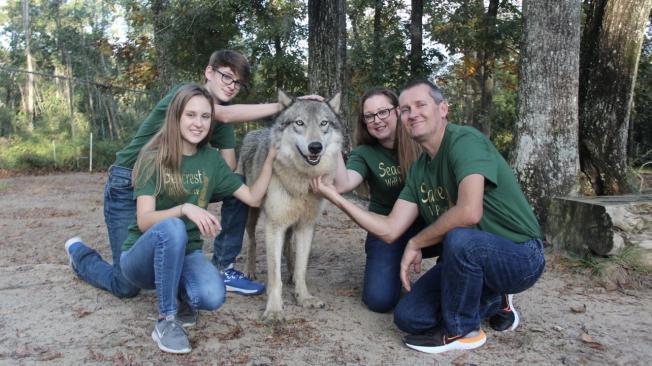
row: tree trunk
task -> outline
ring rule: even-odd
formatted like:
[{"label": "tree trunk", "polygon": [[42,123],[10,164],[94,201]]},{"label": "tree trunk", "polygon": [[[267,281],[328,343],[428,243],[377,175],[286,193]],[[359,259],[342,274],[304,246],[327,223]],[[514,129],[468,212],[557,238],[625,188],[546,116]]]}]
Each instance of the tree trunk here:
[{"label": "tree trunk", "polygon": [[410,51],[410,69],[413,78],[420,78],[428,76],[423,63],[422,41],[423,33],[423,25],[422,21],[423,17],[423,6],[424,8],[423,0],[411,0],[410,27],[409,25],[411,46]]},{"label": "tree trunk", "polygon": [[154,43],[157,56],[158,82],[163,91],[170,88],[174,82],[172,66],[171,65],[171,57],[175,57],[169,53],[169,37],[168,24],[169,20],[167,16],[167,12],[169,5],[169,0],[153,0],[151,7],[153,16],[154,38]]},{"label": "tree trunk", "polygon": [[524,192],[533,206],[542,226],[545,228],[549,201],[556,196],[565,196],[576,193],[578,185],[578,154],[577,149],[579,62],[580,25],[581,7],[580,0],[554,2],[550,1],[524,0],[523,5],[524,31],[519,74],[520,79],[517,108],[518,114],[512,163]]},{"label": "tree trunk", "polygon": [[374,2],[373,35],[371,51],[372,73],[371,71],[370,80],[373,85],[378,85],[382,84],[383,74],[380,70],[382,70],[382,55],[384,54],[381,43],[381,38],[384,33],[382,27],[382,11],[384,0],[375,0]]},{"label": "tree trunk", "polygon": [[480,95],[479,108],[475,119],[479,126],[481,131],[487,136],[491,136],[491,117],[494,85],[493,76],[495,66],[494,41],[500,37],[496,33],[496,20],[499,4],[499,0],[490,0],[487,11],[484,15],[481,30],[488,41],[482,42],[482,48],[479,53],[479,71],[477,75],[479,83]]},{"label": "tree trunk", "polygon": [[346,93],[347,87],[345,78],[346,62],[346,7],[345,0],[308,0],[309,34],[308,40],[309,52],[308,74],[309,78],[309,91],[329,98],[338,92],[342,93],[341,106],[341,113],[346,135],[344,146],[347,153],[350,148],[350,128],[347,124],[348,119],[348,98]]},{"label": "tree trunk", "polygon": [[580,160],[582,172],[588,177],[594,194],[607,195],[629,192],[630,188],[627,183],[627,137],[639,57],[646,24],[652,4],[652,0],[593,0],[588,2],[589,8],[582,43],[580,86]]},{"label": "tree trunk", "polygon": [[28,123],[27,127],[30,132],[34,129],[33,121],[34,119],[34,88],[33,61],[30,47],[31,39],[31,33],[29,25],[29,4],[28,0],[23,0],[22,5],[23,29],[25,37],[25,50],[27,74],[27,80],[25,86],[25,111],[28,119]]}]

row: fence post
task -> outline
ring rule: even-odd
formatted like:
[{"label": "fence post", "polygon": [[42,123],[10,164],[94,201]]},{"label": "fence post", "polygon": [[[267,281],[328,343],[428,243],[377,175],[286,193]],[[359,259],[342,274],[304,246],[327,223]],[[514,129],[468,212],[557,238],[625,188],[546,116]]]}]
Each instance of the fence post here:
[{"label": "fence post", "polygon": [[90,136],[90,140],[89,159],[89,172],[92,172],[92,165],[93,147],[93,135],[91,131]]},{"label": "fence post", "polygon": [[53,157],[54,163],[56,167],[57,164],[56,147],[56,145],[55,140],[52,140]]}]

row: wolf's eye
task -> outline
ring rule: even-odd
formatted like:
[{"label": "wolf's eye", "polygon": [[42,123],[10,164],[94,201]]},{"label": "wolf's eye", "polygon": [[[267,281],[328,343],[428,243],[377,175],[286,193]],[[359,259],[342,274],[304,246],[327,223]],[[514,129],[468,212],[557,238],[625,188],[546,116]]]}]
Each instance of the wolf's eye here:
[{"label": "wolf's eye", "polygon": [[323,127],[327,126],[329,123],[329,121],[325,120],[324,120],[320,122],[320,126]]},{"label": "wolf's eye", "polygon": [[303,126],[304,124],[305,123],[301,120],[296,120],[295,123],[297,126]]}]

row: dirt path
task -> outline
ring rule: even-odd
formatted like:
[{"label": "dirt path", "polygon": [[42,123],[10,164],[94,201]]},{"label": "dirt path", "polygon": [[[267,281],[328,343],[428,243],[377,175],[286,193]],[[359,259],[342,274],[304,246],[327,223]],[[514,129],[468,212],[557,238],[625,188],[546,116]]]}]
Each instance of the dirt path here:
[{"label": "dirt path", "polygon": [[[172,356],[159,351],[149,336],[156,313],[155,295],[146,291],[134,299],[120,300],[77,279],[68,266],[62,243],[68,238],[77,234],[110,258],[102,212],[102,192],[105,175],[77,173],[33,177],[29,176],[0,179],[0,351],[0,364],[164,364],[313,364],[418,365],[567,364],[648,365],[652,357],[652,290],[606,291],[549,260],[545,274],[533,289],[516,296],[516,305],[522,315],[522,324],[516,331],[500,334],[487,329],[488,343],[479,350],[435,356],[409,350],[401,344],[402,334],[393,326],[391,314],[377,314],[366,310],[359,297],[364,263],[363,247],[364,233],[332,206],[328,206],[316,233],[307,282],[314,293],[328,303],[327,309],[305,310],[296,306],[288,289],[284,288],[285,307],[289,320],[285,325],[270,326],[258,320],[265,306],[265,296],[250,298],[229,294],[225,305],[216,312],[201,312],[198,327],[190,330],[193,352],[184,356]],[[264,250],[258,250],[258,278],[266,278]],[[212,250],[211,245],[205,245],[206,253]]]}]

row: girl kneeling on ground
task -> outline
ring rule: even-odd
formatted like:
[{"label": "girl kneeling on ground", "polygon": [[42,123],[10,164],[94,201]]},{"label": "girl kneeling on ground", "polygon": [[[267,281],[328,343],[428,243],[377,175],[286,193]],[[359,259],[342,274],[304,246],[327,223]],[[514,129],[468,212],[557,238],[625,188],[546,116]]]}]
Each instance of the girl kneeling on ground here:
[{"label": "girl kneeling on ground", "polygon": [[128,236],[123,245],[120,260],[123,274],[128,281],[143,289],[156,289],[159,317],[151,336],[162,351],[174,353],[189,353],[191,349],[186,330],[177,317],[177,300],[182,297],[194,310],[215,310],[223,304],[225,297],[225,286],[220,274],[202,252],[202,236],[215,236],[221,229],[218,219],[205,209],[212,195],[234,196],[249,206],[259,206],[271,178],[272,163],[276,154],[276,148],[271,148],[261,173],[250,189],[233,173],[216,149],[209,146],[213,105],[211,96],[202,86],[189,84],[180,88],[173,98],[166,115],[163,127],[142,150],[134,167],[133,178],[137,209],[137,222],[130,226]]}]

